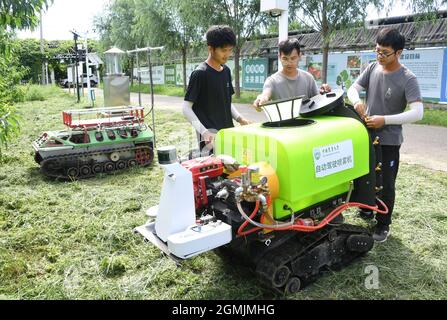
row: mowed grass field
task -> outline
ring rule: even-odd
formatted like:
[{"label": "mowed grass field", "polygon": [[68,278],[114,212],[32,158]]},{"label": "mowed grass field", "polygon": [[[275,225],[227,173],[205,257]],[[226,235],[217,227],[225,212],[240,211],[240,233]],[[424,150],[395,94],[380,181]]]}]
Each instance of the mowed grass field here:
[{"label": "mowed grass field", "polygon": [[[42,101],[17,104],[22,118],[22,133],[5,153],[0,168],[0,298],[7,299],[286,299],[447,299],[447,174],[418,166],[402,164],[397,183],[397,198],[392,235],[386,243],[376,245],[370,253],[341,271],[325,273],[319,280],[298,294],[286,297],[270,292],[259,285],[251,271],[226,262],[211,252],[186,261],[180,266],[161,254],[156,248],[132,232],[133,228],[146,222],[145,212],[148,207],[157,204],[162,184],[163,172],[156,162],[149,168],[136,168],[111,175],[102,175],[92,179],[70,182],[51,180],[41,175],[38,166],[34,161],[31,143],[44,130],[62,129],[61,110],[84,107],[75,103],[74,97],[60,91]],[[171,144],[179,146],[180,152],[189,150],[188,138],[194,137],[181,112],[156,111],[158,146]],[[366,284],[370,264],[378,268],[379,289],[367,289]],[[361,223],[352,212],[347,214],[347,221]]]}]

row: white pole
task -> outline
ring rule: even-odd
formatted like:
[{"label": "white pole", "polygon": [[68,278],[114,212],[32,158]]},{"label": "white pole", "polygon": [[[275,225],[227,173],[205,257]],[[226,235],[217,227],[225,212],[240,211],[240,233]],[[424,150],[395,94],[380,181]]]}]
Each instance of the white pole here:
[{"label": "white pole", "polygon": [[[43,33],[43,24],[42,13],[42,9],[40,12],[40,50],[43,57],[44,55],[44,50]],[[46,68],[45,67],[45,63],[46,62],[42,61],[42,70],[41,83],[42,85],[46,85],[46,81],[45,72]]]},{"label": "white pole", "polygon": [[[281,14],[279,18],[279,32],[278,43],[284,40],[288,40],[288,19],[289,13],[288,9],[286,10],[281,12]],[[282,67],[281,62],[279,58],[279,51],[278,54],[278,71],[282,70]],[[290,1],[286,0],[285,1],[287,4],[287,9],[289,6],[289,2]]]},{"label": "white pole", "polygon": [[87,89],[88,101],[90,102],[92,101],[91,96],[91,91],[90,76],[90,72],[88,55],[87,36],[87,34],[85,34],[84,41],[85,39],[85,43],[86,59],[85,57],[86,64],[87,82]]},{"label": "white pole", "polygon": [[47,86],[50,82],[48,70],[48,62],[45,62],[45,74],[46,84]]}]

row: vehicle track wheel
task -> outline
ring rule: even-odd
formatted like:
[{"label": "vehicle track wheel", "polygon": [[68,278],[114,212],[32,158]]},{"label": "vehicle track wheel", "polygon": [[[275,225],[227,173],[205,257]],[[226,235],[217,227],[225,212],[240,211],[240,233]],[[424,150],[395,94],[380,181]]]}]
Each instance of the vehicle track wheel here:
[{"label": "vehicle track wheel", "polygon": [[290,269],[287,266],[283,265],[276,270],[273,277],[273,285],[276,287],[280,287],[284,286],[287,282],[291,273]]},{"label": "vehicle track wheel", "polygon": [[297,293],[301,288],[301,280],[297,277],[294,277],[290,278],[286,285],[285,289],[286,293],[291,294]]},{"label": "vehicle track wheel", "polygon": [[91,174],[91,170],[90,166],[86,165],[85,165],[81,167],[80,170],[81,175],[86,176],[90,175]]},{"label": "vehicle track wheel", "polygon": [[111,153],[109,157],[111,161],[116,162],[120,159],[120,156],[118,152],[115,152]]},{"label": "vehicle track wheel", "polygon": [[151,164],[153,160],[154,156],[154,153],[152,149],[150,148],[148,149],[140,149],[136,150],[136,152],[135,156],[138,163],[142,166],[147,166]]},{"label": "vehicle track wheel", "polygon": [[36,152],[34,156],[34,159],[36,163],[40,164],[43,159],[42,158],[40,154]]},{"label": "vehicle track wheel", "polygon": [[115,164],[112,162],[107,162],[104,166],[104,171],[108,173],[114,171],[115,167]]},{"label": "vehicle track wheel", "polygon": [[121,170],[125,168],[126,166],[126,162],[122,160],[121,160],[117,162],[116,167],[119,170]]},{"label": "vehicle track wheel", "polygon": [[137,165],[137,161],[135,159],[132,159],[128,160],[128,164],[127,162],[128,167],[133,167]]},{"label": "vehicle track wheel", "polygon": [[102,172],[103,170],[102,164],[97,163],[97,164],[94,165],[92,169],[93,173],[97,174]]},{"label": "vehicle track wheel", "polygon": [[67,176],[71,178],[77,178],[79,173],[78,169],[74,167],[72,167],[67,170]]}]

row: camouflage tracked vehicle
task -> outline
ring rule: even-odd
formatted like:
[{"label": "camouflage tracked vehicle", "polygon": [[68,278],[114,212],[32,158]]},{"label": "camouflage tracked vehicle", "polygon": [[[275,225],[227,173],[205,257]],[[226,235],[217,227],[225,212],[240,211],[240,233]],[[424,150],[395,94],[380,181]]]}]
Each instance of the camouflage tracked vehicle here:
[{"label": "camouflage tracked vehicle", "polygon": [[46,131],[32,144],[35,151],[35,160],[40,166],[41,172],[49,177],[71,179],[88,178],[100,173],[108,173],[134,166],[147,166],[151,164],[153,159],[153,148],[154,134],[144,122],[144,107],[127,106],[129,107],[122,107],[100,108],[83,110],[72,110],[63,112],[63,120],[68,129],[60,131]]}]

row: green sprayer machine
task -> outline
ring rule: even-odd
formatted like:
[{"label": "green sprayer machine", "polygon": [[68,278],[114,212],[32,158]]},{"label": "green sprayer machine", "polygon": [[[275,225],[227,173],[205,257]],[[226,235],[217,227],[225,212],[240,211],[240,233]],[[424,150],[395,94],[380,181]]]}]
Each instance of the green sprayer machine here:
[{"label": "green sprayer machine", "polygon": [[264,104],[264,110],[271,121],[221,130],[215,138],[215,154],[178,162],[175,147],[158,148],[158,161],[166,170],[159,204],[148,210],[149,222],[134,229],[172,258],[180,261],[210,250],[250,266],[260,281],[268,287],[281,292],[294,293],[317,278],[325,268],[339,269],[371,250],[375,244],[370,231],[362,226],[345,223],[341,212],[350,207],[365,208],[385,215],[388,209],[377,196],[380,185],[380,165],[377,161],[374,145],[378,143],[370,134],[351,106],[344,105],[343,91],[336,91],[307,99],[301,97]]}]

